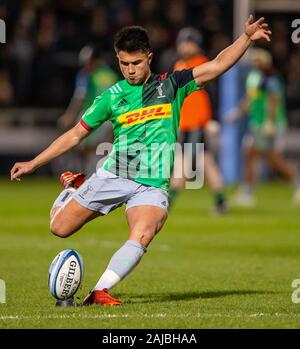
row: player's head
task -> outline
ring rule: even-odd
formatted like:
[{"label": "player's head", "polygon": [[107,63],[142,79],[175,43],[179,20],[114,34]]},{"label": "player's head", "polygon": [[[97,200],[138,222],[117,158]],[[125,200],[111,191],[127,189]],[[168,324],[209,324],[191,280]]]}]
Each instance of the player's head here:
[{"label": "player's head", "polygon": [[127,81],[132,85],[139,85],[144,83],[151,73],[150,66],[153,56],[150,47],[149,38],[147,32],[143,27],[137,26],[129,26],[120,30],[115,37],[114,46],[119,62],[120,70]]},{"label": "player's head", "polygon": [[80,50],[79,55],[79,65],[88,69],[89,70],[95,69],[96,67],[102,63],[102,53],[99,47],[94,45],[86,45]]},{"label": "player's head", "polygon": [[262,70],[267,70],[271,68],[272,66],[272,56],[267,50],[260,48],[254,48],[250,50],[249,55],[250,61],[253,66],[257,69]]},{"label": "player's head", "polygon": [[93,54],[93,47],[89,45],[86,45],[80,50],[78,60],[79,58],[79,64],[80,66],[84,66],[90,63],[91,58]]},{"label": "player's head", "polygon": [[187,27],[180,30],[177,36],[176,43],[177,51],[180,58],[186,60],[192,57],[200,52],[200,50],[202,43],[202,36],[200,32],[196,29],[191,27]]}]

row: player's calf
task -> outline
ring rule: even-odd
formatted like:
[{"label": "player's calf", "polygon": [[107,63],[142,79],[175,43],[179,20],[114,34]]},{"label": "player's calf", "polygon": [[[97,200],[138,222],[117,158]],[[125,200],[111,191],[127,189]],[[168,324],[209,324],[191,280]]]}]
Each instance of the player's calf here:
[{"label": "player's calf", "polygon": [[145,247],[147,247],[155,236],[161,229],[163,225],[167,218],[167,212],[163,209],[159,207],[155,206],[150,206],[147,205],[143,206],[139,206],[130,208],[126,211],[126,215],[130,231],[129,239],[134,240],[138,242]]}]

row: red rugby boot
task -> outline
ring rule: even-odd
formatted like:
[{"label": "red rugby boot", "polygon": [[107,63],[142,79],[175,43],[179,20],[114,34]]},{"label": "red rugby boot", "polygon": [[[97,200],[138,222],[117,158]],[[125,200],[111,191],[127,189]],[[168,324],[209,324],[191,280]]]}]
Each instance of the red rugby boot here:
[{"label": "red rugby boot", "polygon": [[84,182],[86,180],[86,176],[82,173],[79,173],[81,172],[75,174],[69,171],[62,173],[60,177],[60,181],[64,189],[71,187],[75,188],[76,189],[80,187]]},{"label": "red rugby boot", "polygon": [[84,305],[100,304],[101,305],[110,305],[112,306],[121,305],[124,303],[123,302],[117,299],[110,296],[107,289],[102,289],[104,290],[95,290],[89,293],[89,295],[84,299],[83,304]]}]

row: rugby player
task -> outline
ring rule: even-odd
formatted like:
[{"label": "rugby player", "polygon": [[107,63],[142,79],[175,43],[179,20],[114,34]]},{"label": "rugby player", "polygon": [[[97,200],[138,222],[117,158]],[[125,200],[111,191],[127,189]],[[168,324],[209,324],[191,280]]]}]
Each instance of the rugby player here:
[{"label": "rugby player", "polygon": [[[73,126],[76,121],[79,121],[84,112],[92,105],[96,97],[114,84],[119,80],[118,76],[105,61],[102,56],[102,53],[99,47],[87,45],[80,50],[79,57],[79,61],[81,68],[76,76],[74,92],[69,104],[62,116],[58,119],[57,124],[62,133]],[[108,142],[113,140],[113,131],[110,122],[106,122],[91,136],[84,140],[77,149],[77,156],[80,160],[80,167],[88,174],[93,173],[97,162],[99,158],[95,156],[95,149],[100,142]]]},{"label": "rugby player", "polygon": [[[61,176],[64,189],[55,201],[50,214],[50,228],[53,234],[65,238],[74,233],[90,220],[108,213],[125,203],[129,234],[128,239],[112,257],[106,269],[93,289],[85,299],[83,304],[121,305],[121,301],[109,295],[108,291],[129,274],[140,261],[152,239],[161,229],[167,217],[168,207],[168,190],[174,157],[173,146],[177,138],[180,110],[184,98],[194,91],[198,90],[207,82],[218,77],[236,63],[250,46],[252,42],[261,39],[270,41],[271,32],[262,17],[255,23],[251,14],[246,22],[244,33],[231,45],[225,49],[213,60],[191,69],[160,75],[152,74],[150,67],[153,55],[150,49],[149,39],[145,29],[138,26],[125,27],[116,34],[114,45],[121,72],[125,78],[98,96],[76,125],[57,139],[47,148],[31,161],[16,163],[11,170],[11,180],[20,180],[22,175],[30,173],[76,146],[95,129],[107,120],[111,120],[114,131],[114,140],[113,149],[105,163],[86,181],[84,175],[68,173]],[[162,148],[163,159],[156,158],[159,152],[147,152],[154,144]]]},{"label": "rugby player", "polygon": [[227,117],[229,122],[236,121],[245,116],[249,116],[249,130],[246,136],[245,167],[245,173],[242,186],[235,199],[236,203],[242,206],[249,207],[255,205],[256,201],[254,193],[255,185],[257,178],[257,161],[260,157],[265,159],[270,166],[276,170],[284,177],[294,185],[294,203],[300,204],[300,180],[298,171],[283,157],[283,146],[287,125],[286,112],[284,102],[284,86],[278,73],[273,66],[271,54],[267,50],[260,48],[255,48],[250,51],[250,61],[253,67],[248,74],[246,80],[246,95],[237,108]]},{"label": "rugby player", "polygon": [[[204,143],[205,150],[204,155],[204,170],[205,178],[214,196],[214,211],[217,213],[223,213],[227,212],[227,206],[225,197],[222,177],[212,151],[210,148],[207,136],[212,128],[218,127],[218,123],[212,119],[212,109],[209,94],[203,89],[190,94],[185,100],[181,109],[180,117],[178,141],[182,146],[186,143],[192,144],[191,154],[187,155],[194,163],[201,154],[196,151],[196,143]],[[174,69],[176,71],[193,68],[202,64],[208,62],[208,58],[201,52],[202,41],[202,37],[199,31],[191,27],[186,27],[179,32],[176,42],[179,59],[176,63]],[[177,195],[184,187],[186,180],[185,175],[178,178],[173,175],[171,179],[169,194],[169,202],[170,208]],[[181,159],[183,164],[187,161],[186,156]]]}]

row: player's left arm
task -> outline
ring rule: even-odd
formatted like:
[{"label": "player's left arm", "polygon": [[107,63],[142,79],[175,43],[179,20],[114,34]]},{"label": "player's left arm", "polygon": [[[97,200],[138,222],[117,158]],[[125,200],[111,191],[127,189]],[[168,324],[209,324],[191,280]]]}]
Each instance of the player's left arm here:
[{"label": "player's left arm", "polygon": [[270,41],[271,32],[268,27],[268,24],[264,22],[264,18],[263,17],[258,20],[255,23],[252,15],[250,15],[245,25],[245,30],[243,34],[232,44],[219,53],[219,55],[214,59],[208,62],[198,66],[193,69],[193,74],[195,81],[198,86],[201,86],[205,83],[216,78],[225,72],[229,69],[240,59],[250,46],[252,42],[261,39],[265,39],[266,41]]}]

